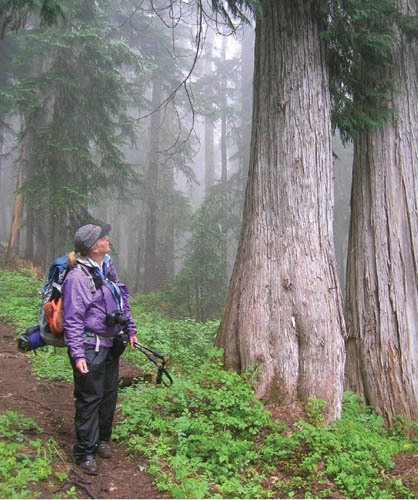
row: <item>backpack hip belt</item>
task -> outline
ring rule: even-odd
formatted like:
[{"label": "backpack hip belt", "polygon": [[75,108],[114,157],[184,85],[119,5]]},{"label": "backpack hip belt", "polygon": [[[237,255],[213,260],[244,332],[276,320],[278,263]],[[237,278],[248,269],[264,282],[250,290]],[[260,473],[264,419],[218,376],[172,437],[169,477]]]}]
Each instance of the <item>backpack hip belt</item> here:
[{"label": "backpack hip belt", "polygon": [[116,336],[108,337],[102,336],[92,331],[85,329],[83,335],[88,338],[95,338],[95,352],[99,352],[101,341],[113,342],[114,337]]}]

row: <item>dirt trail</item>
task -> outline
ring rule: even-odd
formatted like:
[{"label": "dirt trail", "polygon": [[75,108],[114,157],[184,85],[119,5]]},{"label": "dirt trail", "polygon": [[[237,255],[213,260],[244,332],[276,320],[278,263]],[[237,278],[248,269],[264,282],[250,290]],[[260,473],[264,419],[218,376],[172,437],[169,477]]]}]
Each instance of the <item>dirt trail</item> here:
[{"label": "dirt trail", "polygon": [[[29,362],[25,355],[17,351],[13,329],[0,323],[0,412],[11,410],[20,412],[36,421],[44,431],[42,438],[52,437],[58,444],[63,458],[53,465],[53,470],[69,474],[68,482],[60,483],[56,479],[53,486],[46,481],[32,486],[32,490],[40,493],[40,498],[52,498],[60,488],[66,489],[75,484],[78,498],[105,498],[110,499],[127,498],[131,499],[156,498],[169,498],[158,491],[152,483],[152,477],[142,471],[146,466],[146,460],[139,456],[131,458],[121,443],[112,443],[113,455],[112,459],[97,459],[99,476],[89,476],[81,472],[72,459],[72,448],[75,438],[73,421],[74,409],[73,387],[71,383],[39,380],[32,374]],[[128,377],[136,374],[135,368],[122,358],[120,368],[120,377]]]}]

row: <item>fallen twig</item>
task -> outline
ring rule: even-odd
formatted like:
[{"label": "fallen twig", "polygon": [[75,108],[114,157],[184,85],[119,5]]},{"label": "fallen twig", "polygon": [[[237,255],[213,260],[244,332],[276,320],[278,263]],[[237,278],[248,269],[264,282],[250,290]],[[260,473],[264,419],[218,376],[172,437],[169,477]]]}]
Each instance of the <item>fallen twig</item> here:
[{"label": "fallen twig", "polygon": [[32,399],[22,395],[14,394],[13,397],[17,398],[21,398],[30,402],[36,403],[37,404],[41,407],[49,411],[50,413],[53,410],[42,403],[38,401]]},{"label": "fallen twig", "polygon": [[84,491],[90,498],[94,499],[96,498],[87,486],[83,485],[80,481],[66,479],[58,489],[53,492],[56,493],[63,491],[68,487],[74,486]]},{"label": "fallen twig", "polygon": [[69,482],[71,484],[86,492],[89,497],[93,499],[97,498],[89,489],[88,487],[84,485],[81,482],[74,480]]},{"label": "fallen twig", "polygon": [[82,476],[75,470],[72,467],[69,471],[68,475],[70,476],[71,474],[75,476],[76,476],[77,480],[81,482],[82,483],[87,484],[91,484],[92,482],[93,481],[89,480],[86,479]]},{"label": "fallen twig", "polygon": [[[68,478],[66,478],[58,489],[53,492],[56,493],[63,491],[65,488],[69,487],[74,486],[85,492],[90,498],[95,499],[97,498],[90,490],[85,484],[91,484],[91,481],[85,479],[77,473],[74,469],[70,469],[68,474]],[[75,477],[70,477],[72,475]]]}]

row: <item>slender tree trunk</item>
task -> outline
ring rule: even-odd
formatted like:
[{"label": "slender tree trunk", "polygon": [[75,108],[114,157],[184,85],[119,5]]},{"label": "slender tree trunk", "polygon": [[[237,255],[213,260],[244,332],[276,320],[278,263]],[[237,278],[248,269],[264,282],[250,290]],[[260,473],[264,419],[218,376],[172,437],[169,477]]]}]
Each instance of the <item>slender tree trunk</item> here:
[{"label": "slender tree trunk", "polygon": [[[147,180],[147,198],[146,221],[145,259],[144,278],[144,293],[148,293],[156,290],[157,286],[157,268],[156,249],[157,219],[158,203],[157,196],[159,176],[159,141],[161,117],[160,109],[151,115],[149,157],[148,161]],[[161,101],[161,76],[158,70],[154,70],[152,79],[153,83],[152,109],[156,109]]]},{"label": "slender tree trunk", "polygon": [[[3,236],[6,232],[6,225],[8,225],[6,222],[6,201],[5,176],[5,163],[3,159],[5,139],[4,127],[0,126],[0,198],[2,201],[2,206],[0,212],[0,240],[2,240]],[[4,115],[0,115],[0,119],[4,119]]]},{"label": "slender tree trunk", "polygon": [[9,260],[16,254],[16,247],[18,243],[19,236],[22,224],[23,202],[23,194],[19,190],[23,187],[24,165],[25,162],[23,153],[21,159],[19,166],[17,182],[16,187],[16,193],[14,199],[13,205],[12,218],[10,230],[9,240],[7,252],[6,259]]},{"label": "slender tree trunk", "polygon": [[212,185],[213,187],[214,181],[214,141],[214,127],[213,118],[207,115],[205,118],[205,188],[206,194]]},{"label": "slender tree trunk", "polygon": [[172,167],[168,165],[162,173],[162,184],[163,192],[166,194],[161,201],[160,214],[160,220],[161,228],[159,240],[161,241],[161,248],[158,253],[162,272],[159,278],[159,285],[161,286],[174,272],[174,246],[175,236],[174,231],[176,224],[173,207],[174,183],[174,171]]},{"label": "slender tree trunk", "polygon": [[137,236],[137,245],[136,256],[135,279],[134,290],[136,293],[140,291],[141,265],[141,257],[142,245],[141,247],[142,240],[139,228],[136,234]]},{"label": "slender tree trunk", "polygon": [[32,146],[32,132],[30,128],[31,126],[29,122],[30,121],[27,117],[25,128],[25,135],[23,141],[19,164],[16,188],[16,193],[14,197],[12,216],[6,260],[10,260],[12,256],[17,254],[17,247],[19,243],[19,237],[22,224],[23,204],[24,200],[23,195],[20,191],[23,187],[25,171],[26,171],[29,163]]},{"label": "slender tree trunk", "polygon": [[115,201],[114,199],[111,206],[112,220],[116,222],[112,228],[111,238],[116,249],[116,254],[113,258],[118,269],[121,264],[120,251],[121,233],[121,229],[120,218],[121,212],[120,201],[116,199]]},{"label": "slender tree trunk", "polygon": [[[227,135],[227,107],[228,103],[227,92],[227,78],[225,73],[226,63],[226,39],[222,38],[221,58],[222,72],[220,82],[220,86],[221,118],[221,136],[220,140],[221,144],[221,177],[220,182],[223,195],[226,201],[228,198],[228,174]],[[223,257],[226,262],[228,259],[228,250],[227,239],[226,237],[223,252]],[[228,231],[226,230],[225,224],[221,224],[221,230],[226,236]],[[200,321],[205,320],[202,317]]]},{"label": "slender tree trunk", "polygon": [[129,269],[129,243],[130,237],[126,235],[128,235],[133,232],[133,231],[129,223],[129,208],[127,211],[122,202],[121,201],[119,207],[120,205],[119,223],[123,237],[119,241],[119,259],[120,257],[118,268],[125,269]]},{"label": "slender tree trunk", "polygon": [[253,46],[254,44],[253,35],[249,27],[244,27],[244,31],[241,49],[241,129],[240,140],[239,163],[239,171],[240,187],[244,192],[247,180],[250,156],[251,126],[251,120],[252,100],[251,89],[254,61],[253,52],[254,54]]},{"label": "slender tree trunk", "polygon": [[26,210],[26,232],[25,255],[25,259],[29,260],[33,260],[34,254],[34,217],[33,210],[28,209],[30,210]]},{"label": "slender tree trunk", "polygon": [[39,266],[46,270],[47,270],[47,265],[50,263],[48,253],[48,211],[43,207],[38,208],[36,215],[39,223],[40,220],[44,223],[40,224],[36,224],[36,230],[34,236],[35,249],[33,261],[36,266]]},{"label": "slender tree trunk", "polygon": [[222,42],[221,57],[223,72],[222,70],[221,87],[221,94],[222,92],[221,101],[221,148],[221,183],[223,187],[223,190],[226,194],[226,186],[228,178],[227,146],[227,81],[225,73],[226,57],[226,39],[223,37]]},{"label": "slender tree trunk", "polygon": [[[214,183],[215,174],[214,173],[215,169],[214,152],[214,123],[212,115],[213,111],[211,108],[205,116],[204,128],[205,132],[205,192],[207,193]],[[206,43],[207,51],[210,61],[212,58],[212,51],[214,34],[212,30],[209,30],[207,34]],[[211,62],[209,67],[209,71],[213,71],[212,62]]]},{"label": "slender tree trunk", "polygon": [[264,15],[257,23],[256,35],[253,122],[250,167],[240,241],[223,317],[216,341],[217,345],[224,348],[224,363],[228,367],[242,372],[257,364],[261,373],[255,393],[265,401],[284,404],[313,397],[327,401],[326,421],[340,417],[343,386],[344,362],[344,325],[341,296],[337,278],[333,242],[332,215],[333,198],[330,117],[330,101],[324,48],[320,38],[318,21],[311,3],[299,0],[262,0]]},{"label": "slender tree trunk", "polygon": [[[396,111],[391,124],[360,135],[355,142],[355,150],[352,195],[352,211],[348,255],[347,280],[347,327],[348,331],[346,379],[348,387],[358,393],[382,415],[389,425],[395,415],[400,414],[409,419],[418,419],[418,293],[418,116],[418,49],[416,44],[409,44],[403,35],[393,56],[394,65],[388,76],[399,82],[400,92],[393,95],[391,105]],[[418,15],[418,1],[400,0],[399,5],[406,14]]]}]

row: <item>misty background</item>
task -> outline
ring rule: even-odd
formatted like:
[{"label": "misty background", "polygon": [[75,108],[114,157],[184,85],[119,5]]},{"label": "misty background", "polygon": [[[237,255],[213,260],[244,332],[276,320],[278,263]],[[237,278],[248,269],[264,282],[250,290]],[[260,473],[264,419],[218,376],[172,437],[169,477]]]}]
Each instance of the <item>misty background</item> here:
[{"label": "misty background", "polygon": [[[162,292],[182,313],[203,321],[221,316],[229,278],[234,262],[240,226],[250,154],[254,31],[250,26],[236,26],[234,30],[213,18],[197,19],[194,9],[176,14],[163,7],[154,9],[145,1],[140,9],[122,1],[124,8],[84,12],[78,1],[69,1],[66,21],[53,28],[40,27],[35,19],[17,33],[10,32],[0,43],[0,62],[2,66],[0,120],[0,239],[3,252],[8,247],[13,207],[29,118],[37,132],[31,140],[37,144],[25,165],[24,185],[21,191],[25,199],[15,254],[46,269],[54,258],[71,250],[74,227],[95,220],[111,224],[112,254],[120,276],[133,292]],[[95,169],[101,169],[105,177],[96,184],[90,182],[81,203],[83,211],[76,212],[70,198],[59,198],[59,193],[69,193],[68,180],[75,181],[67,153],[76,144],[62,146],[52,161],[43,148],[53,137],[37,133],[50,126],[52,131],[72,131],[74,126],[69,117],[78,103],[73,103],[67,113],[64,105],[67,86],[56,84],[51,71],[67,61],[66,50],[74,59],[70,84],[78,93],[94,92],[90,104],[101,103],[96,94],[102,93],[104,107],[112,88],[96,88],[88,72],[97,62],[94,47],[82,54],[82,62],[76,56],[88,42],[67,38],[74,30],[99,29],[96,16],[105,18],[104,38],[108,44],[103,50],[121,43],[132,59],[119,64],[118,81],[124,84],[123,111],[126,128],[118,121],[118,151],[124,167],[105,170],[104,154],[98,139],[89,136],[87,147],[93,159],[82,163],[79,184],[86,178],[98,178]],[[352,170],[352,148],[335,136],[333,140],[335,189],[334,234],[339,277],[344,290]],[[100,125],[94,112],[83,102],[83,112],[75,121],[83,131]],[[40,98],[37,116],[21,96],[22,85],[31,85]],[[54,82],[51,86],[38,82],[48,77]],[[115,122],[120,111],[112,108],[111,113]],[[62,54],[56,47],[63,43]],[[55,197],[47,198],[52,190]]]}]

